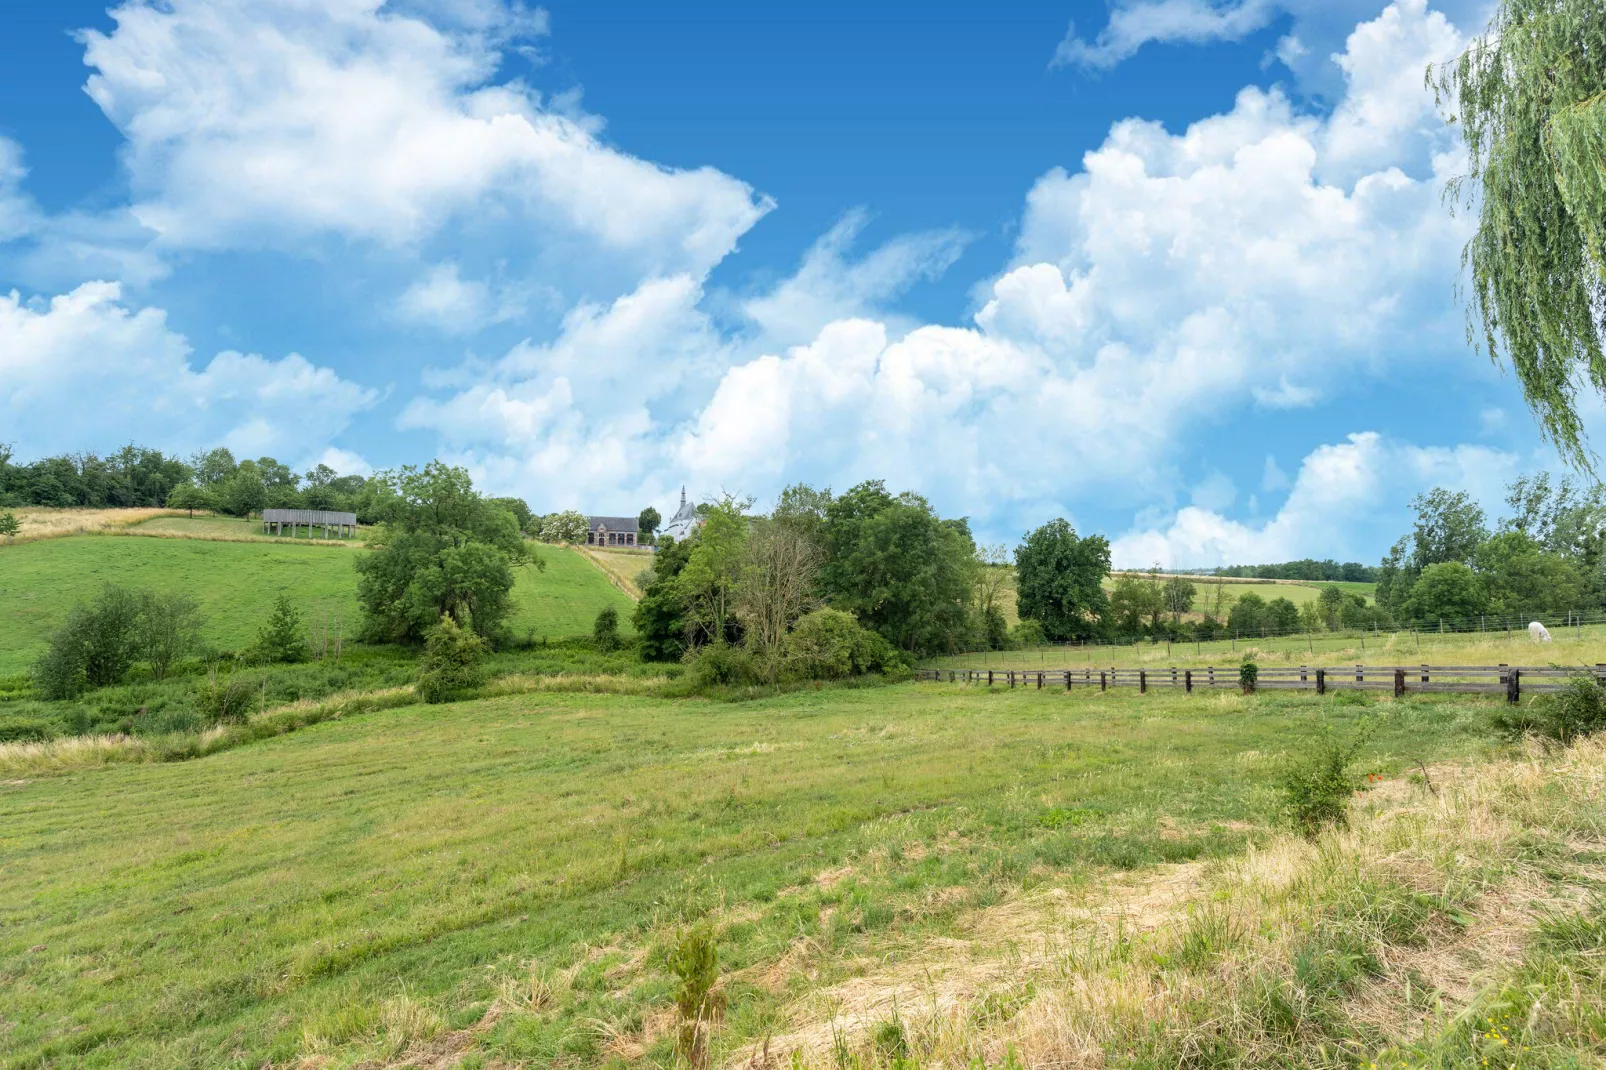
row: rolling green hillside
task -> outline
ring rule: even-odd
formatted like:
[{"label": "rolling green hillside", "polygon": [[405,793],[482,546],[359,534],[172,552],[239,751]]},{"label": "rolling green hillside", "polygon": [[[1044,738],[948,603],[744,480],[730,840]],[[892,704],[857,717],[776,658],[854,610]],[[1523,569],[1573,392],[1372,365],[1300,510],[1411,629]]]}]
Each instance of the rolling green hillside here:
[{"label": "rolling green hillside", "polygon": [[[0,676],[23,671],[44,646],[48,635],[75,602],[92,596],[108,583],[159,590],[183,590],[198,599],[208,619],[206,638],[221,649],[237,649],[252,640],[260,621],[280,594],[288,594],[309,620],[325,612],[342,615],[348,635],[357,629],[355,556],[366,551],[353,548],[128,536],[79,536],[0,547]],[[571,551],[544,546],[540,551],[547,569],[518,569],[515,591],[516,611],[510,623],[515,633],[552,637],[588,633],[597,612],[606,604],[617,607],[626,626],[633,604],[594,567]]]}]

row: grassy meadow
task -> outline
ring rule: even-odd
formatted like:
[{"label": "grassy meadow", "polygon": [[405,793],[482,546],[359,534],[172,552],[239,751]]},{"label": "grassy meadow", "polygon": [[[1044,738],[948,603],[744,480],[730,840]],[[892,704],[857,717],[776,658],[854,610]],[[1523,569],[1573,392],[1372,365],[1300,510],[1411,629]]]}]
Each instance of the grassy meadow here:
[{"label": "grassy meadow", "polygon": [[929,659],[923,664],[943,668],[1046,669],[1090,667],[1192,667],[1236,665],[1247,659],[1268,666],[1326,665],[1482,665],[1591,666],[1606,656],[1606,625],[1584,625],[1579,628],[1555,628],[1551,643],[1534,643],[1525,631],[1447,634],[1398,632],[1372,634],[1299,635],[1255,640],[1227,639],[1198,643],[1144,641],[1136,644],[1052,645],[1038,648],[974,653]]},{"label": "grassy meadow", "polygon": [[768,1037],[829,1035],[819,1001],[946,941],[973,937],[978,920],[1052,894],[1078,898],[1164,868],[1232,858],[1275,839],[1273,771],[1327,722],[1348,734],[1364,712],[1378,723],[1364,762],[1383,776],[1485,750],[1484,704],[1420,699],[1355,706],[1309,696],[1000,693],[938,684],[825,689],[742,703],[608,695],[530,694],[372,713],[188,762],[132,765],[0,783],[0,974],[7,978],[0,1066],[383,1066],[408,1056],[464,1054],[464,1067],[669,1063],[672,1025],[664,950],[683,924],[706,918],[718,928],[724,1006],[715,1062],[735,1059]]},{"label": "grassy meadow", "polygon": [[[279,594],[290,595],[306,619],[339,614],[349,635],[355,632],[359,618],[352,562],[361,549],[338,545],[293,545],[283,542],[241,542],[198,539],[83,535],[0,546],[0,676],[24,672],[45,646],[49,635],[74,603],[92,597],[106,584],[188,593],[197,599],[208,618],[206,640],[224,651],[247,646]],[[615,605],[628,632],[631,601],[591,564],[569,549],[540,547],[546,569],[519,568],[514,593],[516,610],[509,623],[515,634],[554,638],[589,632],[596,613],[605,605]]]}]

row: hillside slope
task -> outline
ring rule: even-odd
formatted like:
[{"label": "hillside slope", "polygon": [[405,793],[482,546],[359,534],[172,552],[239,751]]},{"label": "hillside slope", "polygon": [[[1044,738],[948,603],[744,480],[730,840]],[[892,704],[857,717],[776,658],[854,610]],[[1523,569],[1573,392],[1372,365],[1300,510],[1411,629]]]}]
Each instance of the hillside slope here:
[{"label": "hillside slope", "polygon": [[[84,535],[0,547],[0,676],[25,671],[74,603],[92,596],[108,583],[165,591],[184,591],[197,599],[207,617],[206,640],[223,650],[237,649],[249,643],[278,595],[288,595],[309,621],[324,613],[341,616],[350,635],[359,622],[353,561],[365,551],[343,547],[116,536]],[[516,608],[510,624],[515,634],[551,637],[588,633],[598,610],[609,604],[618,609],[627,628],[632,602],[593,566],[569,550],[546,547],[539,550],[547,569],[518,569],[514,595]]]}]

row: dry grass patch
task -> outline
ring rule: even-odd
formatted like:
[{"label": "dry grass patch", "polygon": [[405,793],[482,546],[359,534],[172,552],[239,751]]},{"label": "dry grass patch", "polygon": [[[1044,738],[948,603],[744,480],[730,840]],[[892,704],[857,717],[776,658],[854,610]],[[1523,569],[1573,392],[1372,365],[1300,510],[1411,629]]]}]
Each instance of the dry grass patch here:
[{"label": "dry grass patch", "polygon": [[183,516],[181,512],[164,508],[93,509],[26,507],[13,510],[20,524],[19,534],[4,541],[9,544],[91,533],[101,534],[122,532],[133,526],[158,517]]},{"label": "dry grass patch", "polygon": [[[1285,836],[1232,860],[1167,866],[1100,884],[1049,888],[970,915],[959,938],[943,939],[842,982],[807,991],[789,1010],[792,1028],[767,1040],[768,1057],[805,1066],[993,1065],[1011,1058],[1023,1066],[1198,1065],[1350,1066],[1365,1052],[1416,1050],[1468,1013],[1518,964],[1542,919],[1578,915],[1601,876],[1594,859],[1606,846],[1593,814],[1606,786],[1606,744],[1588,741],[1564,753],[1533,747],[1513,758],[1480,766],[1438,766],[1429,771],[1436,794],[1422,782],[1393,781],[1354,803],[1350,830],[1326,833],[1315,842]],[[762,1053],[754,1047],[736,1052],[727,1065],[742,1065]]]}]

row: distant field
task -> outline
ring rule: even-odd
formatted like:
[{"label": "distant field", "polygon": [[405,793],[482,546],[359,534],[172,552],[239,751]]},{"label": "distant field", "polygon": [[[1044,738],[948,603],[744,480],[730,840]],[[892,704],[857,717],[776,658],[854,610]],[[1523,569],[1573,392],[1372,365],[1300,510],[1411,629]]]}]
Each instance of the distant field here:
[{"label": "distant field", "polygon": [[1533,643],[1524,631],[1501,633],[1421,634],[1384,632],[1372,635],[1299,635],[1268,639],[1165,643],[1060,645],[1024,650],[978,653],[931,659],[924,664],[945,668],[966,668],[1183,667],[1236,665],[1247,658],[1266,665],[1405,665],[1428,664],[1493,665],[1591,665],[1606,661],[1606,625],[1587,625],[1580,629],[1555,628],[1553,643]]},{"label": "distant field", "polygon": [[[50,633],[74,602],[91,597],[109,582],[129,587],[184,591],[197,598],[208,618],[206,639],[223,650],[247,645],[279,594],[288,594],[308,618],[324,612],[342,614],[349,635],[359,622],[353,561],[361,549],[192,539],[85,535],[0,546],[0,676],[23,671],[42,650]],[[606,604],[620,609],[622,629],[628,631],[632,603],[590,564],[571,551],[543,546],[539,551],[548,566],[543,573],[529,567],[516,570],[515,613],[509,624],[516,633],[552,637],[588,633],[598,611]]]},{"label": "distant field", "polygon": [[615,578],[635,597],[639,598],[641,592],[635,580],[643,570],[650,568],[653,562],[653,553],[648,550],[593,549],[588,547],[583,552],[587,553]]},{"label": "distant field", "polygon": [[[718,926],[724,1001],[712,1066],[748,1066],[742,1047],[802,1026],[832,1036],[808,997],[896,965],[1052,895],[1074,904],[1163,864],[1225,858],[1269,838],[1278,763],[1329,721],[1348,736],[1362,711],[1310,697],[1055,694],[907,685],[860,690],[828,689],[742,703],[597,695],[524,695],[436,707],[416,706],[328,724],[205,759],[0,783],[0,975],[6,978],[0,1065],[96,1068],[438,1066],[556,1067],[673,1065],[665,950],[681,924],[707,916]],[[1390,773],[1482,749],[1480,703],[1396,703],[1378,723],[1365,768]],[[1017,956],[1056,940],[1029,909],[1020,915]],[[914,970],[905,1003],[947,975]],[[1078,967],[1068,929],[1060,969]]]},{"label": "distant field", "polygon": [[[184,537],[271,540],[277,538],[291,539],[288,533],[280,536],[264,533],[261,521],[256,519],[250,520],[224,516],[197,516],[193,518],[180,515],[160,517],[137,524],[130,529],[135,534],[151,533]],[[326,540],[348,543],[360,542],[368,528],[360,527],[356,538]],[[296,537],[298,541],[309,541],[304,527]],[[315,534],[310,541],[327,541]]]}]

